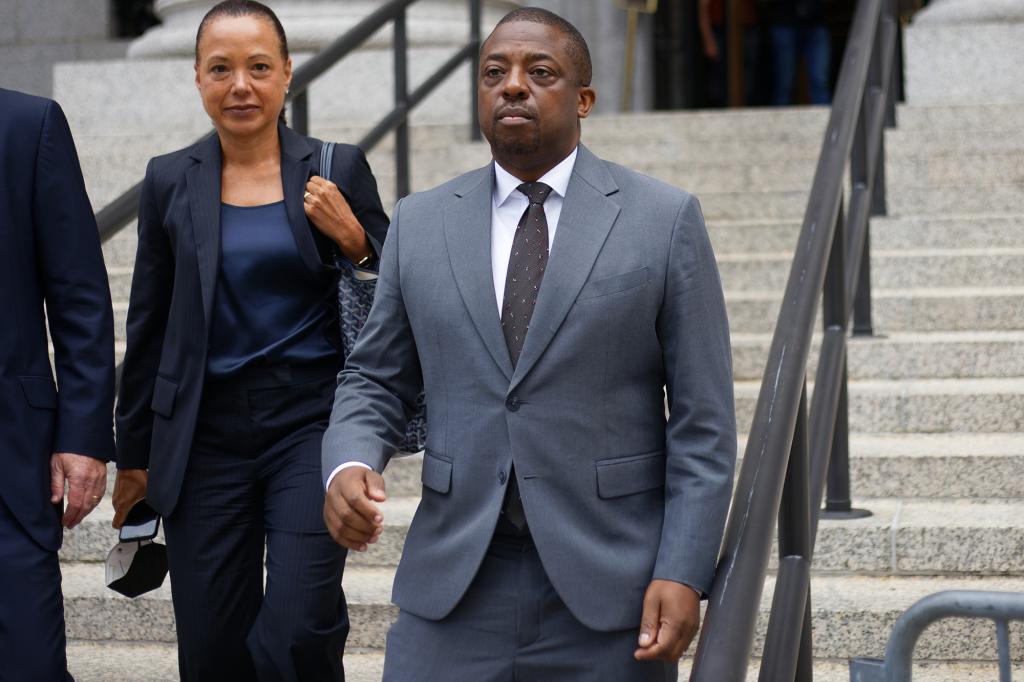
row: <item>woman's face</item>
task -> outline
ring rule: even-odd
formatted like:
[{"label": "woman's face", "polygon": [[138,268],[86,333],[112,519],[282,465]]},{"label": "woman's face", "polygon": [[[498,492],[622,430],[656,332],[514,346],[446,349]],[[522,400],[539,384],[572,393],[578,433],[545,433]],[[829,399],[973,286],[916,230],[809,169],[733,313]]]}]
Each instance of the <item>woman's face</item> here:
[{"label": "woman's face", "polygon": [[238,17],[220,17],[209,23],[200,38],[195,68],[197,85],[205,108],[219,133],[240,137],[252,137],[276,125],[291,78],[291,60],[282,56],[281,43],[270,21],[257,16],[247,15]]}]

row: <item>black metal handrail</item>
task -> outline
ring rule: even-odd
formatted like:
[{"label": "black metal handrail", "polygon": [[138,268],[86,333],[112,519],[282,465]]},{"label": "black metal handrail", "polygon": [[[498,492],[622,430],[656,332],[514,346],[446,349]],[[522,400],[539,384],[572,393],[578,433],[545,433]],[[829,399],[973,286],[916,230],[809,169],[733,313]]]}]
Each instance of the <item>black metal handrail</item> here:
[{"label": "black metal handrail", "polygon": [[[851,313],[856,330],[871,333],[869,217],[885,213],[884,128],[895,125],[895,92],[902,61],[896,48],[898,29],[894,0],[859,0],[845,51],[830,116],[794,258],[775,329],[726,530],[723,546],[690,682],[720,682],[746,678],[777,516],[779,565],[759,677],[762,682],[811,681],[810,567],[827,475],[830,510],[849,513],[848,426],[846,344]],[[822,300],[824,329],[813,396],[808,413],[807,366],[819,296]],[[844,212],[844,175],[849,161],[851,185]]]},{"label": "black metal handrail", "polygon": [[[479,65],[481,0],[468,0],[470,27],[469,41],[420,85],[410,92],[408,82],[408,49],[406,11],[416,0],[390,0],[368,15],[333,42],[294,70],[289,93],[291,126],[301,134],[308,134],[308,90],[311,84],[391,21],[394,25],[394,107],[357,144],[367,154],[390,132],[395,132],[396,199],[409,194],[409,141],[408,119],[411,111],[439,86],[463,62],[469,61],[471,82],[470,94],[470,139],[481,140],[477,119],[476,76]],[[101,239],[104,243],[126,226],[137,214],[142,184],[141,180],[96,213]]]}]

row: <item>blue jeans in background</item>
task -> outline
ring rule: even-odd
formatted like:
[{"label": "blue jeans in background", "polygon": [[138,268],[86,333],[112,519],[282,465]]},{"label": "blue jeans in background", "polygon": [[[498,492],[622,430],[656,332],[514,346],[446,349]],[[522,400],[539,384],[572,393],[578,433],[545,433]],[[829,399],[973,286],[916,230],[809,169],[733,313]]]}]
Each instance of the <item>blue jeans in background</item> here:
[{"label": "blue jeans in background", "polygon": [[774,67],[774,92],[773,103],[778,106],[793,104],[793,88],[798,53],[803,56],[807,69],[807,76],[810,100],[812,104],[828,104],[831,99],[828,80],[830,60],[830,38],[826,27],[775,26],[770,29],[772,44]]}]

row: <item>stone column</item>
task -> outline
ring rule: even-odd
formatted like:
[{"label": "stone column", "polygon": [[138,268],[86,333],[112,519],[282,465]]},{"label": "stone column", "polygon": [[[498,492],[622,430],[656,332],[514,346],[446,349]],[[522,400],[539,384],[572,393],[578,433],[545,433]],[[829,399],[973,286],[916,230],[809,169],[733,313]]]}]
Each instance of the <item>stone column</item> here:
[{"label": "stone column", "polygon": [[[593,84],[598,95],[594,113],[605,114],[623,111],[623,87],[627,25],[627,13],[615,7],[613,0],[531,0],[528,4],[545,8],[558,14],[574,24],[587,41],[591,53],[594,69]],[[644,14],[639,17],[634,69],[632,110],[645,111],[653,108],[654,96],[653,34],[654,30],[654,16]]]},{"label": "stone column", "polygon": [[[380,6],[380,0],[265,0],[279,17],[287,33],[291,50],[295,52],[314,52],[323,48]],[[154,9],[163,22],[135,41],[129,48],[129,58],[191,57],[193,53],[196,30],[201,19],[217,0],[156,0]],[[463,42],[467,33],[467,0],[420,0],[408,9],[408,33],[411,46],[453,46]],[[377,34],[365,47],[372,48],[390,45],[391,31],[386,28]],[[496,10],[512,7],[516,3],[505,1],[484,3]]]},{"label": "stone column", "polygon": [[110,40],[110,0],[3,0],[0,4],[0,62],[3,66],[0,81],[3,87],[42,96],[53,96],[53,65],[59,62],[86,59],[118,58],[124,55],[125,44]]},{"label": "stone column", "polygon": [[[193,133],[209,126],[197,103],[192,73],[195,37],[199,22],[216,0],[157,0],[154,8],[164,23],[148,31],[129,47],[129,59],[116,74],[108,68],[104,78],[115,87],[136,93],[129,101],[145,100],[145,104],[130,121],[121,120],[122,130],[187,130]],[[309,92],[311,130],[314,134],[348,140],[380,119],[393,107],[392,22],[311,85]],[[416,87],[469,39],[468,0],[420,0],[407,9],[410,89]],[[295,66],[300,66],[303,62],[381,6],[381,0],[266,0],[284,25]],[[466,63],[412,113],[415,123],[468,123],[470,78]],[[504,13],[518,5],[518,0],[485,0],[482,30],[485,36]],[[103,125],[99,115],[92,122]]]},{"label": "stone column", "polygon": [[1024,3],[1020,0],[934,0],[927,7],[916,15],[905,33],[906,83],[907,102],[917,105],[1024,103],[1024,78],[1021,66],[1024,62]]}]

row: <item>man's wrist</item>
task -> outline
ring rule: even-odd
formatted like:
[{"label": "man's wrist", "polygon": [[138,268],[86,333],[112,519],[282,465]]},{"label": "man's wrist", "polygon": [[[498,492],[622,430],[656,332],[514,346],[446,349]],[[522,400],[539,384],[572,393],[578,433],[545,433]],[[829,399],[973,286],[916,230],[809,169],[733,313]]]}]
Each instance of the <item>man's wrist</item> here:
[{"label": "man's wrist", "polygon": [[329,490],[331,483],[337,474],[339,474],[343,469],[354,467],[362,467],[366,469],[373,470],[370,466],[365,463],[357,461],[350,461],[342,464],[333,469],[326,481],[325,490]]}]

